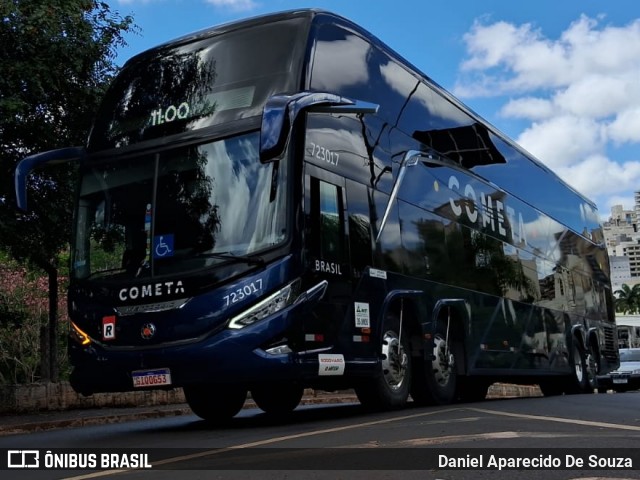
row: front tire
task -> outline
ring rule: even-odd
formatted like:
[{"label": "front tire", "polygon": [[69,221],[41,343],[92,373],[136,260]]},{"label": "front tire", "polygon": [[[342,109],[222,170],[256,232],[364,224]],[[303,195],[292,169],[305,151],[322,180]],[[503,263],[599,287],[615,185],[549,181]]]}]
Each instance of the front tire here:
[{"label": "front tire", "polygon": [[410,351],[407,328],[400,332],[400,323],[396,315],[389,315],[385,321],[383,330],[384,330],[380,347],[381,363],[380,372],[373,378],[364,380],[355,388],[356,394],[361,404],[367,408],[386,410],[404,407],[408,399],[412,375]]},{"label": "front tire", "polygon": [[226,422],[236,415],[242,408],[245,402],[247,395],[247,390],[236,386],[226,386],[222,388],[218,385],[202,384],[204,385],[193,385],[184,387],[184,392],[187,403],[195,414],[201,418],[211,423],[218,424]]},{"label": "front tire", "polygon": [[293,411],[299,404],[303,396],[304,390],[300,385],[275,385],[261,386],[251,390],[251,395],[257,406],[267,414],[276,415],[285,415]]}]

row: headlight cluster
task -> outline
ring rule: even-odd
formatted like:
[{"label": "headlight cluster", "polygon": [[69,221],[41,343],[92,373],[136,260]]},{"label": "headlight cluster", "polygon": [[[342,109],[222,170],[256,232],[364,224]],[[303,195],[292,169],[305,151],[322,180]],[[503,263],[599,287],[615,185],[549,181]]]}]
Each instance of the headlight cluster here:
[{"label": "headlight cluster", "polygon": [[232,329],[240,329],[253,324],[260,320],[265,318],[285,308],[293,303],[296,299],[299,293],[300,281],[296,280],[275,292],[262,300],[253,306],[230,320],[228,327]]}]

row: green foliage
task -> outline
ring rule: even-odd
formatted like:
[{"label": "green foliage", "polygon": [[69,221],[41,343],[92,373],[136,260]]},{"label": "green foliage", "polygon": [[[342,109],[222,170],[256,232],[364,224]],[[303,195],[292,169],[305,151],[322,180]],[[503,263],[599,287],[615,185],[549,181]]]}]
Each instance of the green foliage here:
[{"label": "green foliage", "polygon": [[613,293],[616,297],[615,302],[615,310],[620,313],[627,314],[636,314],[640,313],[640,284],[637,284],[630,288],[627,284],[623,284],[621,288]]},{"label": "green foliage", "polygon": [[[0,382],[32,381],[38,377],[41,338],[48,338],[43,334],[49,304],[47,296],[48,281],[32,268],[47,272],[52,281],[62,264],[65,277],[68,258],[68,241],[70,237],[75,168],[69,165],[39,170],[30,176],[29,213],[18,213],[15,208],[13,175],[18,161],[29,155],[54,149],[84,144],[98,106],[117,68],[115,61],[117,48],[125,44],[123,34],[136,30],[130,16],[122,16],[112,11],[106,2],[93,0],[1,0],[0,8],[0,251],[9,254],[6,258],[0,253],[0,339]],[[22,268],[8,261],[9,257],[21,261]],[[57,330],[62,337],[67,329],[61,324]],[[59,357],[67,357],[63,348]],[[55,300],[55,290],[48,293]]]},{"label": "green foliage", "polygon": [[84,144],[95,112],[107,86],[117,69],[114,61],[117,47],[124,44],[123,33],[133,30],[131,17],[124,17],[112,12],[105,2],[86,0],[13,0],[0,2],[0,160],[0,246],[14,257],[41,266],[51,264],[68,241],[71,223],[74,171],[70,166],[39,170],[30,180],[30,214],[16,214],[14,209],[13,172],[18,161],[28,155],[61,147]]},{"label": "green foliage", "polygon": [[[0,253],[0,385],[5,384],[27,383],[36,381],[40,378],[41,356],[41,340],[46,333],[48,301],[48,279],[35,271],[30,271]],[[67,364],[65,344],[67,320],[66,315],[60,315],[58,319],[58,366],[64,377],[69,369]],[[61,300],[58,312],[66,312],[65,301]],[[62,290],[66,290],[66,280],[62,278],[60,284]]]}]

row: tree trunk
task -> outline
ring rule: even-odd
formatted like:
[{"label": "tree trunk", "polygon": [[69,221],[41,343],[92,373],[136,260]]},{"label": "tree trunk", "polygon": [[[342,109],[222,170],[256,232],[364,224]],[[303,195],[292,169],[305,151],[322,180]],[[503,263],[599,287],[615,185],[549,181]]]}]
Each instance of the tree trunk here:
[{"label": "tree trunk", "polygon": [[42,380],[52,382],[57,382],[59,378],[58,366],[57,331],[58,301],[58,272],[56,266],[52,263],[43,259],[37,259],[36,264],[45,271],[48,277],[48,295],[49,299],[48,312],[48,324],[45,332],[41,339],[41,352]]}]

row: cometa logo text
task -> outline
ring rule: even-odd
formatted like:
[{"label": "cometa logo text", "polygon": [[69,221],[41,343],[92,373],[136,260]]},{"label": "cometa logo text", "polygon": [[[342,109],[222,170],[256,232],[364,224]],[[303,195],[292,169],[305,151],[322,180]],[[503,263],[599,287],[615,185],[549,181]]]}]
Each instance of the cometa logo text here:
[{"label": "cometa logo text", "polygon": [[161,297],[167,295],[171,295],[184,293],[184,288],[182,280],[176,281],[169,281],[139,286],[135,286],[121,289],[118,296],[121,301],[134,300],[151,297]]}]

